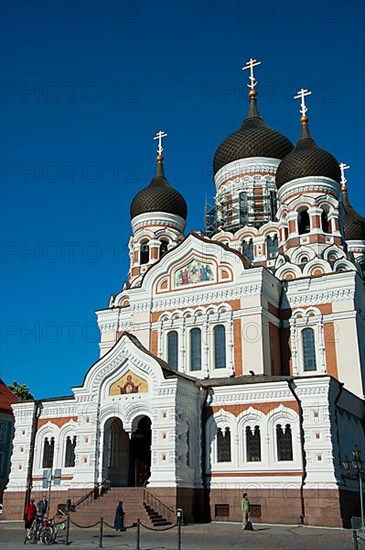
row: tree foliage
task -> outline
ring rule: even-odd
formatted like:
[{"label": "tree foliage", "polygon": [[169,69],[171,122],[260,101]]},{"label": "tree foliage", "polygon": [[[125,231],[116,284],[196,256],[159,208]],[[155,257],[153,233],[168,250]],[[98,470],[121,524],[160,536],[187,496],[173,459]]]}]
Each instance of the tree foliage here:
[{"label": "tree foliage", "polygon": [[19,384],[18,382],[14,381],[9,386],[10,390],[22,401],[30,400],[34,399],[33,395],[31,394],[27,385],[23,384]]}]

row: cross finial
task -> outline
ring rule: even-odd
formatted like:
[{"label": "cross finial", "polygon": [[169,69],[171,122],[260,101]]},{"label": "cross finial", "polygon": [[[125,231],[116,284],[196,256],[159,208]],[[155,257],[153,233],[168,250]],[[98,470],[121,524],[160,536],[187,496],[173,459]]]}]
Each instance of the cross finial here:
[{"label": "cross finial", "polygon": [[301,99],[301,107],[300,112],[304,118],[306,115],[306,111],[307,113],[308,109],[305,104],[305,97],[311,95],[312,92],[306,89],[304,89],[302,88],[294,97],[294,99]]},{"label": "cross finial", "polygon": [[157,132],[153,139],[156,140],[158,140],[158,146],[157,151],[159,156],[162,156],[163,149],[162,144],[162,139],[166,137],[167,135],[168,134],[160,130],[161,131]]},{"label": "cross finial", "polygon": [[255,60],[257,59],[250,58],[250,60],[246,62],[245,66],[242,67],[242,70],[250,69],[250,78],[249,76],[250,83],[246,85],[252,90],[254,90],[255,86],[257,85],[257,81],[254,76],[253,68],[261,64],[261,61]]},{"label": "cross finial", "polygon": [[350,166],[344,163],[340,163],[339,165],[341,172],[341,182],[342,190],[346,190],[346,186],[347,180],[345,176],[345,170],[346,170],[350,168]]}]

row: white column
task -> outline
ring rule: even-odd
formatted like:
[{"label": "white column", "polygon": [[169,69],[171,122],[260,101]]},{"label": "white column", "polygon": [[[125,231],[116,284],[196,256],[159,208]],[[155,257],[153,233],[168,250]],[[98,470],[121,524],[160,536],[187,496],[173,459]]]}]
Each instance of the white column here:
[{"label": "white column", "polygon": [[204,377],[209,377],[210,373],[209,372],[209,331],[208,316],[206,313],[202,329],[202,347],[203,355],[202,360],[203,358],[202,365],[202,372]]},{"label": "white column", "polygon": [[159,329],[158,334],[158,348],[157,353],[159,358],[163,358],[164,357],[163,340],[163,321],[161,320]]},{"label": "white column", "polygon": [[298,375],[299,368],[298,361],[298,330],[296,326],[296,322],[294,318],[289,320],[290,328],[290,339],[291,343],[292,361],[292,366],[293,374],[294,376]]},{"label": "white column", "polygon": [[227,368],[230,374],[233,374],[234,370],[234,355],[233,332],[233,311],[230,311],[229,314],[228,324],[226,325],[227,333]]},{"label": "white column", "polygon": [[181,322],[181,326],[179,332],[179,371],[185,373],[187,372],[186,351],[186,333],[185,318],[182,318]]},{"label": "white column", "polygon": [[325,353],[324,332],[323,315],[321,315],[318,322],[318,341],[319,363],[319,371],[322,373],[326,373],[326,362]]}]

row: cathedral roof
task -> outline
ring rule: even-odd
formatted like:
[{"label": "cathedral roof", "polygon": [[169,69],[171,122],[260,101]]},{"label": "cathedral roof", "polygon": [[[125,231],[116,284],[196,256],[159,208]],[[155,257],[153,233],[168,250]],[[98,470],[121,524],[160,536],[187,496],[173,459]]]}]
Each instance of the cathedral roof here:
[{"label": "cathedral roof", "polygon": [[328,152],[318,147],[310,134],[307,122],[307,117],[302,117],[302,128],[300,138],[296,146],[282,161],[279,165],[276,174],[276,185],[279,188],[287,182],[300,178],[311,176],[318,176],[327,177],[340,183],[341,175],[339,165],[334,156]]},{"label": "cathedral roof", "polygon": [[261,157],[283,159],[294,148],[290,140],[277,131],[269,127],[262,118],[257,107],[257,93],[252,89],[249,95],[249,108],[247,116],[242,123],[240,128],[228,136],[219,146],[214,157],[214,175],[224,166],[234,161],[245,158],[256,157]]},{"label": "cathedral roof", "polygon": [[354,209],[350,204],[346,187],[344,187],[342,191],[343,200],[343,204],[345,212],[344,231],[345,239],[346,241],[353,240],[361,240],[365,241],[365,218]]},{"label": "cathedral roof", "polygon": [[157,161],[155,174],[149,185],[141,190],[134,198],[131,204],[130,211],[131,219],[143,213],[152,212],[164,212],[177,215],[186,220],[187,214],[187,205],[185,200],[180,193],[171,186],[167,180],[164,173],[163,158],[159,154]]}]

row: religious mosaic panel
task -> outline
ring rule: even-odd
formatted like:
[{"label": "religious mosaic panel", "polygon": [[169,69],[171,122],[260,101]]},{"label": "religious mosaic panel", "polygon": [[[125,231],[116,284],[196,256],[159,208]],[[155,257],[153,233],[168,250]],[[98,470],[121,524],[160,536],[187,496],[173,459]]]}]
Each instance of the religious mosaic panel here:
[{"label": "religious mosaic panel", "polygon": [[136,393],[143,393],[148,392],[148,382],[141,378],[131,371],[129,371],[110,386],[109,395],[116,395]]},{"label": "religious mosaic panel", "polygon": [[213,281],[214,279],[214,265],[210,263],[196,259],[192,259],[189,263],[175,272],[175,278],[174,282],[176,287],[182,286]]}]

